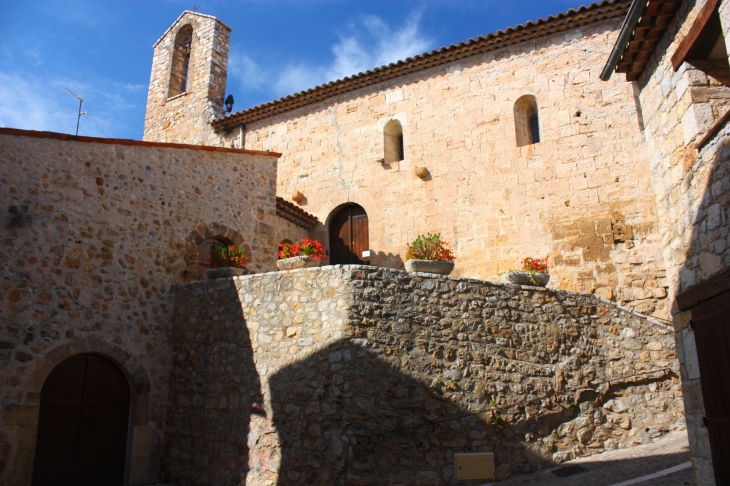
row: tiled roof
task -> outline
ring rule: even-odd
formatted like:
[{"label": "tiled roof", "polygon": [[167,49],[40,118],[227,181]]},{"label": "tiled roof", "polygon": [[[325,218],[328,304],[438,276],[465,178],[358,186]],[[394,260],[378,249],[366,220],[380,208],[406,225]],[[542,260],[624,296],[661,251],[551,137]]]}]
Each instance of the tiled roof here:
[{"label": "tiled roof", "polygon": [[[659,41],[663,35],[680,6],[682,0],[649,0],[644,8],[639,20],[633,28],[630,38],[623,46],[617,44],[617,48],[624,50],[616,67],[616,73],[626,73],[626,81],[635,81],[641,76]],[[624,26],[630,28],[632,26]]]},{"label": "tiled roof", "polygon": [[26,130],[4,127],[0,127],[0,135],[9,135],[39,138],[49,138],[67,141],[74,141],[90,143],[95,143],[138,146],[149,147],[159,147],[194,150],[239,153],[277,157],[281,157],[281,153],[211,146],[171,143],[154,142],[125,139],[104,138],[81,136],[76,136],[68,134],[53,132]]},{"label": "tiled roof", "polygon": [[277,195],[276,200],[276,214],[281,217],[305,229],[309,229],[319,221],[317,217],[305,211],[299,207]]},{"label": "tiled roof", "polygon": [[248,123],[319,102],[329,98],[389,80],[530,40],[568,30],[602,20],[622,17],[626,15],[631,0],[604,0],[599,3],[595,3],[542,19],[490,34],[409,58],[391,64],[325,84],[260,105],[219,118],[211,124],[216,129],[231,129],[243,123]]}]

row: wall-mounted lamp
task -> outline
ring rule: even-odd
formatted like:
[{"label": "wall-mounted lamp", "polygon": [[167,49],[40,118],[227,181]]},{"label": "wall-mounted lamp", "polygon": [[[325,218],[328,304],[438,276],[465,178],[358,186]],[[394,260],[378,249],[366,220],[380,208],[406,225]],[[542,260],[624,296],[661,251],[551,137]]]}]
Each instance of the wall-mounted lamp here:
[{"label": "wall-mounted lamp", "polygon": [[294,190],[291,195],[291,199],[296,202],[299,203],[303,200],[304,196],[300,191],[296,190]]},{"label": "wall-mounted lamp", "polygon": [[234,100],[233,96],[229,94],[224,103],[226,112],[229,114],[231,113],[233,108]]},{"label": "wall-mounted lamp", "polygon": [[428,172],[427,168],[423,167],[417,167],[416,166],[415,171],[416,176],[423,179],[424,178],[428,175]]}]

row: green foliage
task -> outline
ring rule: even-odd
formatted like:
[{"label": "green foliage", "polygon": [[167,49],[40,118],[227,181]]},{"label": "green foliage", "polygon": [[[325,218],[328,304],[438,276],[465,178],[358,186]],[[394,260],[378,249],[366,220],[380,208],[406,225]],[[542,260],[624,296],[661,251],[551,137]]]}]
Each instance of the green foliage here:
[{"label": "green foliage", "polygon": [[406,260],[412,259],[438,261],[446,261],[453,262],[455,258],[452,252],[448,247],[447,243],[441,240],[440,234],[433,234],[429,233],[426,235],[419,235],[409,246],[406,255]]},{"label": "green foliage", "polygon": [[213,243],[210,247],[210,257],[208,262],[211,268],[231,267],[240,268],[244,268],[245,263],[250,259],[245,254],[245,250],[243,247],[236,245],[227,245],[223,243]]}]

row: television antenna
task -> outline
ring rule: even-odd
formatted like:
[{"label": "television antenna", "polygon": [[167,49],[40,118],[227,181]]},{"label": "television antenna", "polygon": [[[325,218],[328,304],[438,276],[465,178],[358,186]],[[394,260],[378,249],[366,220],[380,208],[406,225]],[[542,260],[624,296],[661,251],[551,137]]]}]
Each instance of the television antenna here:
[{"label": "television antenna", "polygon": [[80,117],[83,115],[87,114],[89,112],[82,112],[81,109],[83,101],[81,97],[77,95],[67,88],[64,88],[75,97],[79,99],[80,103],[79,104],[78,116],[77,119],[76,136],[78,136],[79,127],[80,121]]},{"label": "television antenna", "polygon": [[201,7],[195,4],[194,5],[193,10],[191,11],[196,12],[197,12],[200,8]]}]

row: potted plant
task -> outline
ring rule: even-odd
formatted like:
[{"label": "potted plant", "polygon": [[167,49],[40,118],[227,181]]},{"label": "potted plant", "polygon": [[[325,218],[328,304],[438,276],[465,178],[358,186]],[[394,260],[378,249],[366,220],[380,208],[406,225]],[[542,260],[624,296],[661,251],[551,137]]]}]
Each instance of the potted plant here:
[{"label": "potted plant", "polygon": [[433,273],[435,274],[446,275],[450,274],[454,267],[454,263],[455,258],[452,252],[448,247],[447,243],[441,240],[440,234],[433,234],[429,233],[426,235],[419,235],[413,242],[409,244],[406,256],[405,268],[409,272]]},{"label": "potted plant", "polygon": [[546,286],[550,279],[548,261],[547,257],[542,259],[538,258],[534,259],[529,256],[522,261],[523,270],[516,270],[512,269],[499,274],[502,282],[521,285]]},{"label": "potted plant", "polygon": [[279,259],[276,266],[280,270],[288,270],[318,266],[320,265],[322,259],[326,258],[326,253],[320,241],[304,237],[297,243],[282,243],[279,247]]},{"label": "potted plant", "polygon": [[245,254],[245,248],[234,244],[229,245],[222,243],[215,243],[210,246],[209,268],[205,271],[209,279],[224,278],[245,275],[245,270],[244,266],[249,259]]}]

